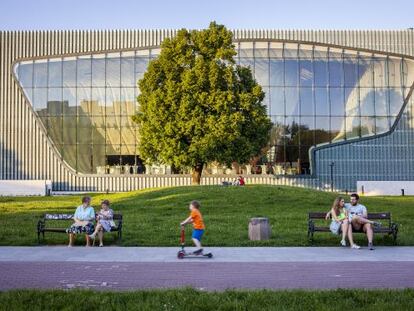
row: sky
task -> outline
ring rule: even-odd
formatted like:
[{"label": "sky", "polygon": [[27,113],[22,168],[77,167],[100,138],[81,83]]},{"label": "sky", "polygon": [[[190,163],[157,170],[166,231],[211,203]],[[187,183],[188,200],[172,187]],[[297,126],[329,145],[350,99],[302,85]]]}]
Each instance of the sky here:
[{"label": "sky", "polygon": [[404,29],[414,27],[414,0],[300,0],[272,0],[210,0],[206,1],[188,0],[116,0],[0,0],[0,30],[43,30],[76,29],[173,29],[181,28],[198,29],[207,27],[210,21],[215,21],[231,29]]}]

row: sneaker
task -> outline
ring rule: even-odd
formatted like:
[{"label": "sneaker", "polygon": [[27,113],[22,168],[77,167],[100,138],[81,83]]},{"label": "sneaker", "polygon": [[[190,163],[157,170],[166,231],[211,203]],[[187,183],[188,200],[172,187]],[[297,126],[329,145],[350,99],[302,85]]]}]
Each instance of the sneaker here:
[{"label": "sneaker", "polygon": [[203,253],[203,249],[200,249],[195,251],[192,253],[195,255],[201,255]]},{"label": "sneaker", "polygon": [[101,243],[100,242],[99,247],[103,247],[103,244]]},{"label": "sneaker", "polygon": [[95,239],[95,234],[91,234],[88,236],[92,239]]},{"label": "sneaker", "polygon": [[347,245],[346,246],[346,241],[345,240],[341,240],[340,243],[342,247],[346,247]]},{"label": "sneaker", "polygon": [[368,243],[368,249],[370,250],[374,250],[375,248],[374,249],[373,243]]},{"label": "sneaker", "polygon": [[360,249],[360,246],[356,244],[353,244],[351,247],[351,249]]}]

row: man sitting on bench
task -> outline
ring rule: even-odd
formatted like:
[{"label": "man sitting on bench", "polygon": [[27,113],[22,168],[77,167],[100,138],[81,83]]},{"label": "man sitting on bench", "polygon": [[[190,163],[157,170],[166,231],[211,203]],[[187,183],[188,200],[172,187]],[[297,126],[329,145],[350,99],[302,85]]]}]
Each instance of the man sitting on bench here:
[{"label": "man sitting on bench", "polygon": [[[366,234],[368,241],[368,247],[370,250],[374,250],[373,242],[373,238],[374,234],[372,226],[380,226],[380,223],[374,222],[367,218],[367,210],[365,206],[359,203],[359,194],[353,193],[350,197],[350,203],[345,203],[345,207],[348,212],[349,217],[349,221],[352,225],[353,231],[362,231]],[[329,219],[332,213],[329,211],[326,216],[326,219]]]}]

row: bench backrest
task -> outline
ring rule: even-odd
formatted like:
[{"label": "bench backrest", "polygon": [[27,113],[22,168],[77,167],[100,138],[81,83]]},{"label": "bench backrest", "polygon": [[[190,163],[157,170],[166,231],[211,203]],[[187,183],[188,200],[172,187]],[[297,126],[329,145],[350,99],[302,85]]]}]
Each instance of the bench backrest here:
[{"label": "bench backrest", "polygon": [[[73,220],[74,216],[74,214],[52,214],[46,213],[48,214],[44,214],[43,218],[46,220]],[[114,213],[113,219],[116,220],[120,220],[121,222],[122,218],[123,218],[121,213]]]},{"label": "bench backrest", "polygon": [[[390,220],[391,218],[391,213],[389,212],[382,212],[378,213],[368,213],[368,219],[377,219]],[[326,213],[327,212],[309,212],[308,217],[310,219],[325,219]]]}]

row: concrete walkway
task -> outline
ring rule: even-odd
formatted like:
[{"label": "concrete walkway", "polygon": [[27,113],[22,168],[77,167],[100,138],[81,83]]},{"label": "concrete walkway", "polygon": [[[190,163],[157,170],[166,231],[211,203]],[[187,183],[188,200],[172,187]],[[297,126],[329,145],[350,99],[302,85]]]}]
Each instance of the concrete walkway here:
[{"label": "concrete walkway", "polygon": [[[414,261],[414,247],[378,247],[373,251],[363,248],[356,250],[339,247],[214,247],[206,248],[204,252],[213,252],[213,259],[199,258],[190,259],[194,261],[201,261],[206,263],[221,262],[319,262],[386,261],[391,262]],[[144,262],[185,262],[189,260],[177,260],[177,253],[180,247],[92,247],[88,248],[79,246],[70,248],[63,246],[44,246],[42,247],[0,247],[0,261],[29,262]],[[193,248],[186,248],[187,251]]]},{"label": "concrete walkway", "polygon": [[414,288],[414,247],[378,247],[374,252],[366,249],[354,250],[347,248],[326,247],[320,248],[315,247],[245,248],[208,248],[215,256],[211,259],[186,259],[180,260],[175,257],[179,248],[115,247],[94,248],[76,247],[0,247],[0,291],[19,288],[58,288],[62,289],[83,288],[101,290],[126,290],[156,288],[173,288],[189,286],[203,290],[248,289],[297,289],[372,288]]}]

